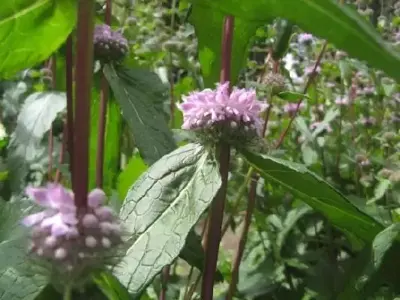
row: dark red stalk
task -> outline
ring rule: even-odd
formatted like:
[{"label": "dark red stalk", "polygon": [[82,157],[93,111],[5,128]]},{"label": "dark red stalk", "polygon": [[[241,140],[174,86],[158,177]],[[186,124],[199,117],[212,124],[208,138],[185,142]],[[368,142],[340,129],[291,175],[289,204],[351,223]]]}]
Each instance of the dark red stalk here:
[{"label": "dark red stalk", "polygon": [[72,35],[70,35],[67,40],[66,45],[66,87],[67,109],[67,117],[66,121],[67,127],[67,132],[66,136],[68,153],[69,153],[69,167],[72,180],[73,176],[73,124],[74,120],[73,115],[73,111],[74,107],[73,102],[73,44]]},{"label": "dark red stalk", "polygon": [[169,274],[170,270],[170,265],[168,265],[163,268],[161,279],[162,279],[161,285],[161,290],[159,298],[159,300],[164,300],[168,299],[166,298],[168,283]]},{"label": "dark red stalk", "polygon": [[[319,54],[311,74],[310,75],[303,90],[303,94],[305,94],[316,76],[316,70],[320,64],[323,56],[325,52],[328,42],[326,41],[323,45],[323,46]],[[290,120],[288,125],[285,130],[281,135],[276,145],[276,148],[279,148],[282,144],[285,138],[289,131],[294,120],[295,119],[300,108],[300,106],[304,98],[300,98],[297,104],[296,110],[293,114]]]},{"label": "dark red stalk", "polygon": [[[227,188],[230,154],[230,147],[226,144],[220,144],[218,148],[218,153],[220,168],[221,179],[222,181],[221,186],[214,199],[210,209],[209,224],[207,231],[207,235],[205,243],[205,264],[202,283],[201,300],[213,300],[213,291],[215,272],[217,264],[219,246],[221,238],[221,229]],[[222,64],[220,76],[220,82],[223,83],[230,80],[230,70],[232,46],[234,23],[234,16],[227,16],[224,21],[222,48]]]},{"label": "dark red stalk", "polygon": [[[49,132],[48,141],[48,156],[49,160],[48,169],[48,181],[52,181],[53,165],[53,157],[54,145],[53,128],[51,127]],[[47,67],[51,70],[51,89],[54,91],[56,88],[56,70],[57,72],[56,65],[56,58],[54,54],[49,60],[48,63]]]},{"label": "dark red stalk", "polygon": [[[107,108],[109,97],[109,87],[108,82],[104,74],[102,74],[101,83],[100,101],[99,112],[99,118],[98,125],[99,133],[97,139],[96,167],[96,185],[99,189],[103,187],[104,160],[104,150],[105,136],[107,113]],[[105,13],[105,24],[110,25],[112,13],[111,8],[111,0],[106,0]]]},{"label": "dark red stalk", "polygon": [[259,176],[256,174],[253,175],[253,180],[250,186],[248,202],[242,234],[240,238],[236,255],[233,266],[231,280],[229,286],[227,295],[225,299],[228,300],[232,300],[236,291],[236,289],[239,277],[239,269],[240,265],[243,255],[250,225],[252,220],[252,217],[255,206],[255,202],[257,186],[257,183]]},{"label": "dark red stalk", "polygon": [[89,157],[90,109],[90,101],[92,80],[93,60],[93,38],[94,14],[95,0],[85,0],[79,1],[78,12],[76,62],[75,101],[74,144],[74,167],[73,188],[75,195],[75,204],[79,209],[84,210],[87,205],[88,183]]},{"label": "dark red stalk", "polygon": [[[64,162],[64,158],[67,145],[67,138],[68,128],[67,123],[68,122],[64,121],[63,131],[62,138],[62,144],[59,156],[59,163],[61,166]],[[61,179],[62,176],[61,171],[62,170],[58,169],[57,170],[54,181],[57,183],[59,183]]]}]

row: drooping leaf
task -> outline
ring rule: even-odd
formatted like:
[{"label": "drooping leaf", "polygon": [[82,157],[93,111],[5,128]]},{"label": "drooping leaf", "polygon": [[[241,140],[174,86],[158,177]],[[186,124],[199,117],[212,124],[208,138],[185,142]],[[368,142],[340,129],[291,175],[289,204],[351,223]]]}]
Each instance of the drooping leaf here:
[{"label": "drooping leaf", "polygon": [[152,164],[166,154],[174,150],[176,147],[172,134],[163,115],[162,107],[161,103],[162,99],[163,86],[158,76],[148,71],[137,69],[116,68],[107,64],[104,68],[104,73],[122,110],[123,115],[134,135],[134,141],[142,156],[146,163]]},{"label": "drooping leaf", "polygon": [[117,277],[131,292],[136,293],[143,289],[150,280],[166,265],[171,263],[179,254],[185,243],[186,237],[203,212],[211,202],[219,188],[221,182],[217,165],[209,156],[202,146],[195,144],[188,144],[165,156],[149,168],[136,182],[129,191],[120,212],[121,219],[126,230],[132,235],[131,244],[122,261],[116,268],[115,273]]},{"label": "drooping leaf", "polygon": [[[224,17],[224,13],[205,5],[201,1],[193,5],[192,13],[189,19],[194,26],[198,42],[199,59],[201,64],[204,83],[204,87],[215,88],[215,83],[219,82],[219,77],[221,66],[221,41]],[[257,27],[259,26],[259,22],[248,22],[240,19],[236,19],[234,24],[232,53],[231,70],[230,81],[234,83],[246,59],[245,53],[250,39],[254,34]]]},{"label": "drooping leaf", "polygon": [[[204,263],[205,255],[203,247],[201,242],[201,238],[202,237],[198,236],[192,229],[187,236],[185,244],[179,256],[181,258],[187,262],[190,265],[197,268],[198,270],[203,271],[204,267]],[[215,278],[217,282],[224,280],[222,274],[217,270]]]},{"label": "drooping leaf", "polygon": [[[375,29],[352,9],[334,0],[301,0],[297,1],[289,0],[252,0],[248,1],[234,0],[191,0],[194,4],[193,14],[200,14],[196,10],[201,5],[201,15],[218,15],[214,11],[219,10],[222,14],[235,16],[236,21],[241,24],[246,31],[250,30],[253,32],[246,32],[242,37],[248,39],[254,35],[256,27],[245,27],[255,23],[261,25],[277,17],[283,18],[298,25],[304,30],[326,39],[337,47],[347,52],[352,56],[366,61],[372,66],[382,70],[395,79],[400,80],[398,69],[400,68],[400,55],[390,48],[383,40]],[[213,32],[221,38],[222,30]],[[220,49],[220,45],[212,44],[216,50]],[[204,24],[210,18],[203,18]]]},{"label": "drooping leaf", "polygon": [[367,242],[371,242],[378,233],[383,229],[382,225],[353,205],[347,198],[317,175],[308,170],[305,166],[293,163],[266,155],[257,154],[242,150],[242,153],[249,163],[259,171],[261,176],[270,182],[274,182],[288,189],[309,205],[327,217],[332,223],[349,236],[355,236]]},{"label": "drooping leaf", "polygon": [[[121,124],[122,120],[119,106],[111,92],[107,104],[107,110],[104,141],[103,178],[103,189],[109,194],[110,192],[115,186],[119,170],[120,158],[120,138],[122,129]],[[92,93],[90,142],[90,161],[89,186],[91,189],[95,187],[96,169],[96,156],[98,149],[99,124],[99,117],[100,99],[99,86],[93,88]]]},{"label": "drooping leaf", "polygon": [[71,0],[18,0],[14,1],[3,1],[1,5],[0,20],[0,77],[9,76],[23,69],[31,67],[47,58],[60,47],[72,30],[75,25],[77,13],[76,8],[77,1]]},{"label": "drooping leaf", "polygon": [[64,110],[66,106],[66,98],[65,93],[53,92],[42,92],[40,93],[34,93],[27,97],[18,116],[16,128],[12,135],[8,149],[10,154],[8,161],[8,165],[10,170],[10,179],[13,187],[18,190],[28,171],[27,164],[31,163],[41,155],[43,154],[43,147],[40,146],[45,133],[49,131],[58,114]]},{"label": "drooping leaf", "polygon": [[117,188],[118,194],[120,199],[125,199],[127,193],[129,189],[132,185],[139,177],[142,173],[146,171],[148,167],[143,161],[141,157],[136,153],[129,161],[122,172],[119,174],[117,182]]}]

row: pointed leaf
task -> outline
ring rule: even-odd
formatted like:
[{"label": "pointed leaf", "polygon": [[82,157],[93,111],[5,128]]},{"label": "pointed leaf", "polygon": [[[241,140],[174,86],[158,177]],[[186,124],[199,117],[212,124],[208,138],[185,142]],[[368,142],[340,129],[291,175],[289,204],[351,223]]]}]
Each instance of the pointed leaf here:
[{"label": "pointed leaf", "polygon": [[150,165],[159,159],[164,155],[174,150],[176,147],[172,134],[163,115],[162,106],[160,103],[163,89],[161,81],[157,75],[147,71],[138,69],[127,69],[121,67],[117,69],[110,65],[104,66],[104,73],[122,110],[123,115],[134,135],[135,144],[144,160]]},{"label": "pointed leaf", "polygon": [[372,247],[373,257],[373,264],[375,269],[378,269],[381,265],[383,261],[384,257],[386,253],[391,247],[398,237],[400,232],[400,224],[393,224],[386,228],[377,235],[373,241]]},{"label": "pointed leaf", "polygon": [[351,236],[354,235],[363,240],[371,243],[375,236],[383,229],[382,225],[356,207],[339,192],[317,175],[308,170],[305,166],[268,156],[249,152],[243,150],[242,153],[250,164],[258,170],[262,176],[270,182],[273,182],[281,185],[292,192],[313,208],[323,214],[336,226],[345,233]]},{"label": "pointed leaf", "polygon": [[139,178],[129,191],[120,212],[120,216],[126,230],[132,234],[132,242],[122,262],[117,266],[115,273],[119,280],[132,292],[136,293],[143,289],[164,266],[171,263],[179,254],[185,243],[186,238],[191,229],[196,223],[203,212],[212,201],[221,183],[217,164],[209,158],[209,154],[202,146],[195,144],[188,144],[165,156],[150,167],[148,171]]},{"label": "pointed leaf", "polygon": [[72,30],[75,25],[77,12],[76,11],[76,5],[77,1],[71,0],[16,0],[12,1],[2,1],[0,16],[0,77],[8,76],[23,69],[31,67],[47,58],[60,47]]}]

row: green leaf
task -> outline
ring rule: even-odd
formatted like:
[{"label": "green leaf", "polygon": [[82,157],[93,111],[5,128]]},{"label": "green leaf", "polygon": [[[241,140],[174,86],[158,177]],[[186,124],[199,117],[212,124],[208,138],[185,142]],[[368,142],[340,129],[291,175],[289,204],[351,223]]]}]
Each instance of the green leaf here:
[{"label": "green leaf", "polygon": [[308,170],[305,166],[293,163],[265,155],[257,154],[242,150],[242,153],[250,164],[257,169],[264,178],[269,182],[273,182],[281,185],[292,192],[313,208],[326,216],[332,223],[349,236],[356,236],[367,242],[371,242],[378,233],[383,229],[382,225],[360,210],[350,202],[339,192],[317,175]]},{"label": "green leaf", "polygon": [[[387,45],[376,30],[353,9],[334,0],[301,0],[297,1],[289,0],[249,0],[245,1],[239,0],[191,0],[195,4],[193,10],[193,15],[199,2],[204,8],[208,7],[208,9],[203,11],[208,13],[218,9],[221,13],[234,15],[238,23],[245,25],[257,23],[264,24],[277,17],[283,18],[298,25],[304,30],[326,39],[337,47],[345,51],[350,55],[362,60],[366,61],[372,66],[382,70],[395,79],[400,81],[400,74],[398,70],[400,67],[400,55]],[[255,34],[255,29],[250,32],[246,32],[243,37],[250,37]],[[203,16],[204,23],[209,20]],[[241,55],[233,58],[240,59]]]},{"label": "green leaf", "polygon": [[371,199],[367,201],[367,205],[371,204],[381,199],[385,194],[391,186],[391,181],[387,180],[388,179],[384,179],[379,182],[374,191],[374,197]]},{"label": "green leaf", "polygon": [[53,52],[57,50],[71,32],[75,25],[77,13],[76,8],[77,1],[73,0],[15,0],[13,1],[2,1],[0,16],[0,77],[10,76],[23,69],[31,67],[40,62],[48,58]]},{"label": "green leaf", "polygon": [[34,93],[27,97],[17,119],[17,125],[11,137],[8,149],[10,154],[8,162],[10,179],[14,190],[19,190],[22,183],[24,183],[24,179],[28,171],[28,165],[33,162],[42,154],[44,149],[41,145],[42,140],[44,136],[50,129],[58,114],[66,108],[66,98],[65,93],[53,92],[42,92],[40,93]]},{"label": "green leaf", "polygon": [[304,216],[312,212],[312,209],[308,206],[302,206],[294,209],[290,211],[289,212],[286,218],[283,223],[283,228],[279,231],[276,242],[278,250],[282,249],[286,239],[290,232],[295,226],[300,219]]},{"label": "green leaf", "polygon": [[[192,229],[187,236],[185,244],[179,256],[181,258],[187,262],[190,265],[197,268],[201,273],[204,269],[204,263],[205,255],[203,247],[201,241],[201,237],[196,234]],[[223,277],[221,273],[217,270],[215,278],[216,281],[219,282],[223,281]]]},{"label": "green leaf", "polygon": [[188,144],[165,156],[150,167],[148,171],[139,178],[129,191],[120,212],[120,217],[125,228],[132,236],[132,243],[121,263],[117,266],[115,273],[118,279],[132,292],[136,293],[143,289],[164,266],[171,263],[179,254],[185,243],[186,237],[201,215],[211,202],[220,186],[221,182],[217,164],[210,158],[210,154],[201,146],[196,144]]},{"label": "green leaf", "polygon": [[[219,79],[221,66],[221,45],[224,17],[224,13],[206,5],[200,1],[194,5],[189,19],[195,28],[195,30],[198,41],[199,60],[201,65],[204,83],[205,87],[214,88]],[[249,40],[254,34],[260,23],[247,22],[240,19],[236,19],[234,24],[230,82],[236,83],[238,75],[246,60],[246,52]]]},{"label": "green leaf", "polygon": [[27,260],[26,254],[28,242],[27,232],[20,224],[21,217],[30,212],[31,208],[25,205],[21,205],[14,203],[7,203],[2,201],[0,204],[0,251],[2,255],[0,261],[0,300],[33,300],[40,293],[47,283],[47,279],[41,275],[30,272],[30,266]]},{"label": "green leaf", "polygon": [[176,147],[172,134],[163,115],[161,102],[164,89],[159,77],[155,74],[145,70],[120,68],[117,69],[110,65],[104,66],[104,73],[122,110],[123,115],[133,133],[135,144],[139,150],[145,162],[151,165],[166,154],[174,150]]},{"label": "green leaf", "polygon": [[131,300],[132,298],[128,291],[118,280],[115,276],[107,272],[100,272],[102,273],[95,274],[92,279],[99,288],[103,293],[110,300]]},{"label": "green leaf", "polygon": [[283,91],[285,92],[280,92],[277,96],[282,99],[291,102],[297,103],[300,99],[309,98],[307,95],[301,93],[289,91]]},{"label": "green leaf", "polygon": [[[120,139],[122,128],[122,120],[119,106],[111,92],[107,105],[107,109],[104,145],[104,153],[103,166],[104,170],[103,175],[103,188],[108,195],[115,186],[120,166]],[[90,143],[90,159],[89,186],[92,190],[96,185],[95,181],[96,175],[96,155],[98,150],[99,122],[100,96],[100,86],[92,89],[91,118]]]},{"label": "green leaf", "polygon": [[117,185],[117,189],[118,193],[120,199],[124,199],[129,189],[132,185],[139,177],[142,173],[146,171],[148,167],[143,161],[141,157],[137,154],[130,159],[128,163],[118,177]]},{"label": "green leaf", "polygon": [[373,265],[375,269],[378,269],[381,265],[386,254],[396,240],[399,235],[400,231],[400,224],[393,224],[386,228],[377,235],[373,241],[372,247],[373,259]]}]

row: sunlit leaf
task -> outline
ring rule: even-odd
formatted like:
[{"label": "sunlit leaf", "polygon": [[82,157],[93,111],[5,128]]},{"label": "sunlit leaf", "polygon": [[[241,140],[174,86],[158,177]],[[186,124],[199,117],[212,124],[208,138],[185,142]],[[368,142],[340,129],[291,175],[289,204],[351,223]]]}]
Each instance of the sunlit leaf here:
[{"label": "sunlit leaf", "polygon": [[5,77],[23,69],[31,67],[38,63],[43,61],[49,57],[66,39],[75,25],[77,13],[76,8],[77,1],[73,0],[17,0],[15,1],[2,1],[1,7],[0,18],[0,77]]},{"label": "sunlit leaf", "polygon": [[150,167],[148,171],[143,174],[129,190],[120,212],[120,216],[126,230],[132,235],[131,244],[122,262],[117,266],[115,273],[118,278],[131,292],[136,293],[143,289],[164,266],[171,263],[179,254],[185,243],[186,237],[201,215],[211,202],[219,188],[221,182],[217,165],[210,157],[209,153],[201,146],[196,144],[188,144],[165,156]]}]

